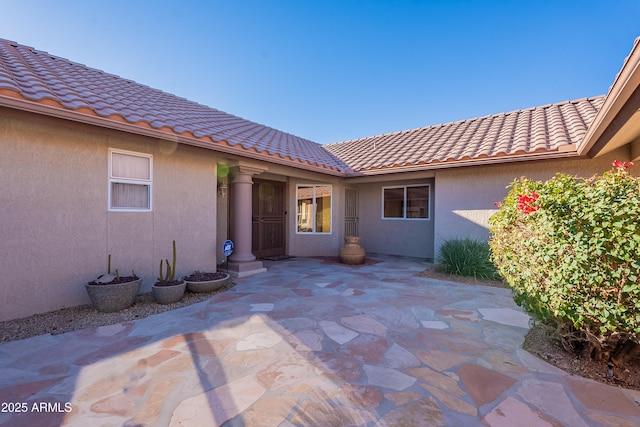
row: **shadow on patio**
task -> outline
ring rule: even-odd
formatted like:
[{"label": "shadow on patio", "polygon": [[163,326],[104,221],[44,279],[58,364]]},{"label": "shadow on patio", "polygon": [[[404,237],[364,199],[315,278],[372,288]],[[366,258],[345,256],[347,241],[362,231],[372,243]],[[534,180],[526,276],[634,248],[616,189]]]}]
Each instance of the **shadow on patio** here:
[{"label": "shadow on patio", "polygon": [[[380,256],[377,263],[358,268],[324,263],[322,259],[302,258],[267,263],[269,272],[237,280],[239,285],[204,302],[133,322],[0,344],[0,402],[27,403],[27,413],[0,412],[1,426],[48,425],[188,426],[365,425],[497,425],[501,422],[579,425],[621,425],[640,422],[640,413],[629,392],[570,377],[520,350],[529,319],[514,305],[509,290],[454,284],[414,276],[428,265],[416,259]],[[49,402],[46,413],[33,411],[31,405]],[[65,412],[65,403],[71,403],[71,411]]]}]

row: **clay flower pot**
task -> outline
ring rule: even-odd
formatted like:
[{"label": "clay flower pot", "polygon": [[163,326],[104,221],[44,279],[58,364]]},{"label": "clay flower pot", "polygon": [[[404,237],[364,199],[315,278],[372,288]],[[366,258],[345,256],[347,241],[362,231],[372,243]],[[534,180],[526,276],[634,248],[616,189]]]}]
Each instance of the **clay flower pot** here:
[{"label": "clay flower pot", "polygon": [[341,262],[345,264],[352,265],[358,265],[364,262],[365,255],[365,251],[360,245],[360,237],[354,236],[345,236],[345,244],[340,250],[339,257]]}]

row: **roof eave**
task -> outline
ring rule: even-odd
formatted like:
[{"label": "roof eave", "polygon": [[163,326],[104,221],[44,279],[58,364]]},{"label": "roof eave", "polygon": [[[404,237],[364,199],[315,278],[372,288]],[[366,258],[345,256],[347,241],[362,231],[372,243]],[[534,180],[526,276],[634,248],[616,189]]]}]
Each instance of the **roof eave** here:
[{"label": "roof eave", "polygon": [[625,132],[626,139],[615,138],[623,127],[629,124],[632,117],[640,118],[640,37],[635,40],[634,45],[609,91],[602,107],[589,127],[585,136],[578,146],[578,154],[594,157],[604,154],[631,142],[640,135],[640,126],[633,130]]},{"label": "roof eave", "polygon": [[107,118],[49,106],[35,102],[3,95],[0,95],[0,107],[6,107],[37,114],[105,128],[174,142],[198,147],[230,155],[264,161],[294,168],[336,176],[343,176],[350,171],[337,170],[294,160],[290,160],[271,155],[213,142],[213,143],[157,129],[144,127],[131,123],[112,120]]},{"label": "roof eave", "polygon": [[516,155],[510,155],[498,157],[493,157],[459,160],[455,160],[417,165],[412,165],[374,169],[356,171],[345,176],[348,178],[353,178],[357,177],[396,173],[434,170],[473,166],[490,165],[502,164],[546,159],[551,160],[586,157],[576,152],[574,146],[564,146],[559,149],[554,151],[548,151],[537,153],[528,153]]}]

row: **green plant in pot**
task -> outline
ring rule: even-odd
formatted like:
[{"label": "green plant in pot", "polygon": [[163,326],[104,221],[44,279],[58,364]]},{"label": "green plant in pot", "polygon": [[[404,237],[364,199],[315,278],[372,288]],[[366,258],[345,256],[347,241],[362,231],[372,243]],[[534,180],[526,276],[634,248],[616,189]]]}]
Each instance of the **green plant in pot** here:
[{"label": "green plant in pot", "polygon": [[[176,280],[175,278],[177,254],[175,240],[173,240],[173,254],[172,263],[170,264],[168,259],[160,261],[159,274],[157,281],[152,287],[152,292],[155,300],[161,304],[171,304],[180,301],[184,294],[186,287],[186,282],[181,279]],[[162,267],[164,262],[166,269]]]},{"label": "green plant in pot", "polygon": [[107,263],[107,273],[101,275],[96,279],[86,284],[85,288],[95,308],[101,312],[115,312],[123,310],[130,307],[135,302],[135,298],[139,291],[143,280],[137,276],[132,269],[130,276],[121,276],[119,270],[115,269],[115,273],[111,273],[111,255],[109,253]]}]

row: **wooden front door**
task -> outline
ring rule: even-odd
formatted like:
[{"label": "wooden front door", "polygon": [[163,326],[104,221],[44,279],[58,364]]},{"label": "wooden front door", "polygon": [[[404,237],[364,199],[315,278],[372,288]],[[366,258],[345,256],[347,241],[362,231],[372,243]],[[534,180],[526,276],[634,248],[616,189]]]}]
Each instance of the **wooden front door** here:
[{"label": "wooden front door", "polygon": [[252,253],[258,258],[286,255],[285,244],[285,182],[270,181],[255,179],[252,188]]}]

